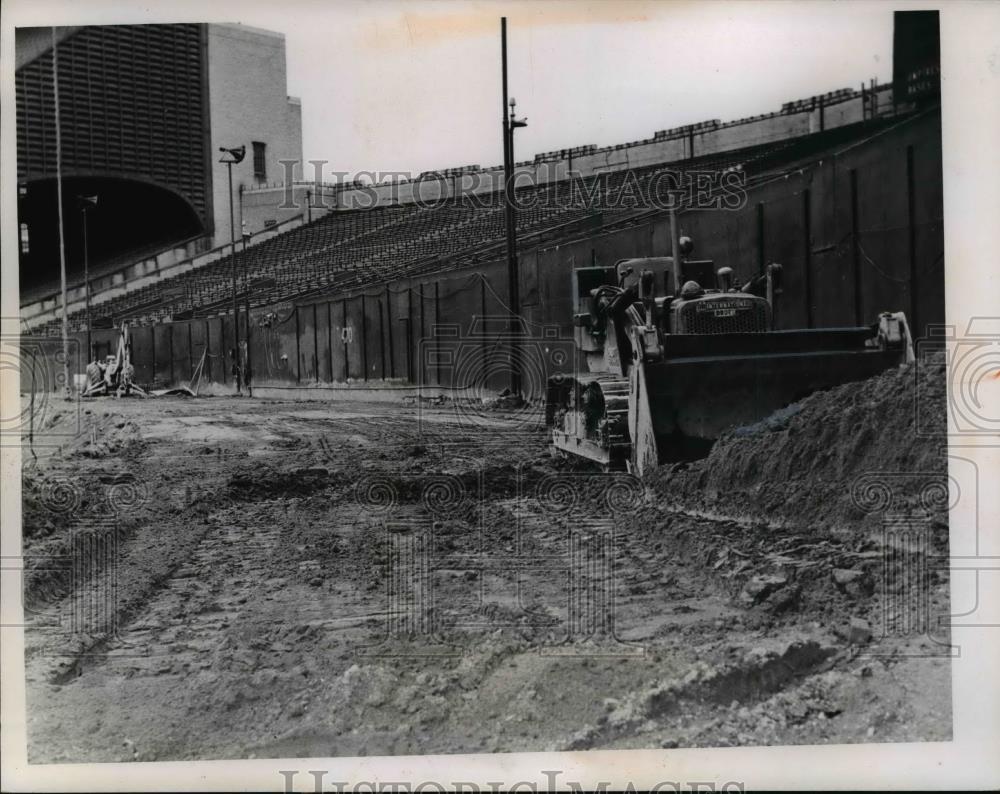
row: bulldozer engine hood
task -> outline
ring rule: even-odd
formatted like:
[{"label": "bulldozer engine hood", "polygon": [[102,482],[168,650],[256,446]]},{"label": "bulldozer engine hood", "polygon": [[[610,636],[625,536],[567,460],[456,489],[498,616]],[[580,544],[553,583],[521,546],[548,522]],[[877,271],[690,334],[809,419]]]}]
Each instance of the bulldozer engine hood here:
[{"label": "bulldozer engine hood", "polygon": [[674,300],[671,305],[669,334],[682,334],[757,333],[769,331],[771,323],[771,310],[766,300],[760,297],[738,293],[707,293],[690,299],[680,298]]}]

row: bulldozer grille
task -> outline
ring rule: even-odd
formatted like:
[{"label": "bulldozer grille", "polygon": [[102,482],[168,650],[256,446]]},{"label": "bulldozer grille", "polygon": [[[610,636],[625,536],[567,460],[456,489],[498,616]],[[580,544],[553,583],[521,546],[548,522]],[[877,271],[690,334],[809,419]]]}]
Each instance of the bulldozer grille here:
[{"label": "bulldozer grille", "polygon": [[681,332],[689,334],[710,334],[767,332],[769,322],[767,304],[763,301],[728,299],[724,301],[692,301],[681,307],[680,322]]}]

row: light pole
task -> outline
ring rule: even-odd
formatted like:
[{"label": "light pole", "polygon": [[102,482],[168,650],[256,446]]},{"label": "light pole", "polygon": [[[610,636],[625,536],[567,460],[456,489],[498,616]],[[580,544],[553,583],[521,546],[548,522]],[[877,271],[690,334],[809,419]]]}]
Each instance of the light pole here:
[{"label": "light pole", "polygon": [[240,163],[245,158],[246,146],[242,145],[234,148],[219,147],[223,155],[219,161],[227,165],[228,173],[230,225],[232,252],[232,265],[231,269],[234,339],[234,346],[236,365],[236,390],[238,395],[241,391],[241,378],[239,360],[239,314],[237,290],[236,247],[232,182],[232,165]]},{"label": "light pole", "polygon": [[514,129],[527,126],[527,120],[515,118],[516,99],[508,97],[507,70],[506,17],[501,17],[502,96],[502,130],[504,154],[504,183],[506,242],[508,263],[508,293],[510,304],[511,359],[510,382],[511,395],[516,397],[521,395],[521,378],[518,337],[521,332],[520,319],[519,284],[516,231],[516,211],[514,203]]},{"label": "light pole", "polygon": [[90,299],[89,270],[88,229],[88,210],[96,207],[98,200],[98,195],[79,195],[77,198],[82,216],[83,242],[84,274],[85,309],[87,344],[87,366],[91,361],[93,356]]},{"label": "light pole", "polygon": [[253,234],[246,230],[244,220],[242,234],[242,254],[244,277],[244,302],[246,323],[244,369],[244,382],[248,396],[252,397],[250,357],[250,302],[249,297],[250,287],[249,274],[246,256],[246,246]]}]

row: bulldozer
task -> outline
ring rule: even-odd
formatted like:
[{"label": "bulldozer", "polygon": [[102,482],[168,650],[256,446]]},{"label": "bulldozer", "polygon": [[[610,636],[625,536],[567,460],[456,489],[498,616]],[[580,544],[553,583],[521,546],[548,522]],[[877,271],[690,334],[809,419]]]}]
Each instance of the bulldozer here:
[{"label": "bulldozer", "polygon": [[781,293],[782,265],[772,262],[739,287],[731,267],[716,268],[714,261],[687,258],[694,248],[689,237],[674,237],[671,256],[624,259],[609,267],[584,267],[573,270],[575,342],[586,363],[586,370],[548,378],[545,413],[556,453],[586,459],[608,471],[625,470],[640,476],[663,464],[705,457],[723,431],[757,423],[776,411],[815,392],[845,383],[863,380],[914,359],[913,344],[904,313],[882,312],[871,326],[784,330],[774,329],[776,302]]}]

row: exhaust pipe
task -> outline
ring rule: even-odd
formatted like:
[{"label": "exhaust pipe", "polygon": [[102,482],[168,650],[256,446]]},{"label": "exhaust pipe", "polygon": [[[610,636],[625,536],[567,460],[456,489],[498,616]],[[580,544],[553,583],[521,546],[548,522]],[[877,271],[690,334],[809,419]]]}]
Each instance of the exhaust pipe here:
[{"label": "exhaust pipe", "polygon": [[679,295],[682,285],[682,279],[680,253],[679,242],[677,230],[676,211],[671,210],[669,215],[670,221],[670,229],[672,256],[672,267],[674,286],[674,294]]},{"label": "exhaust pipe", "polygon": [[767,302],[774,308],[775,297],[782,292],[781,282],[782,268],[780,264],[771,262],[767,267],[766,276]]}]

